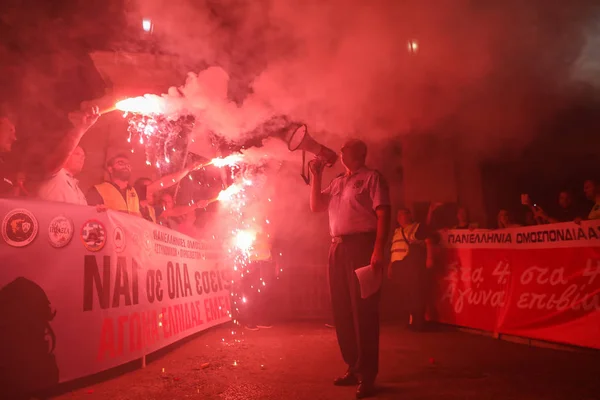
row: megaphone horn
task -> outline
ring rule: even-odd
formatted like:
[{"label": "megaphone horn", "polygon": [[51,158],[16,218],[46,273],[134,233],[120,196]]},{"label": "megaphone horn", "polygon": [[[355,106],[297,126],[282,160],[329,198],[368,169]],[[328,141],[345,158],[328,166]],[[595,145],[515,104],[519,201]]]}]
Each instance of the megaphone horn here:
[{"label": "megaphone horn", "polygon": [[287,127],[284,132],[284,139],[286,142],[290,151],[301,150],[313,154],[327,165],[330,167],[334,165],[338,157],[336,152],[329,148],[319,143],[313,138],[311,137],[305,124],[295,123]]},{"label": "megaphone horn", "polygon": [[310,136],[306,125],[302,123],[292,123],[282,130],[283,139],[287,144],[290,151],[302,150],[302,171],[301,175],[307,185],[310,183],[310,179],[305,170],[305,153],[308,152],[314,154],[317,162],[321,162],[330,167],[334,165],[338,157],[335,151],[319,143]]}]

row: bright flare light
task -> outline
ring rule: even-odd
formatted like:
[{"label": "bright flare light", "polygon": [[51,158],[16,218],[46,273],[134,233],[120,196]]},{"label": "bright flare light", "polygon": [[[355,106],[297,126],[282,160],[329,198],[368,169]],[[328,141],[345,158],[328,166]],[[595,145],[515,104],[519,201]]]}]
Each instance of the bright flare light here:
[{"label": "bright flare light", "polygon": [[236,234],[235,241],[235,246],[239,249],[244,252],[248,252],[252,249],[254,242],[256,239],[256,232],[248,230],[241,230]]},{"label": "bright flare light", "polygon": [[223,158],[213,158],[210,162],[210,164],[214,165],[216,167],[221,168],[227,166],[231,166],[229,167],[236,165],[240,162],[242,161],[243,157],[241,154],[233,154]]},{"label": "bright flare light", "polygon": [[230,201],[233,197],[235,195],[239,193],[243,188],[244,187],[238,184],[234,184],[220,192],[217,198],[217,200],[222,201]]},{"label": "bright flare light", "polygon": [[144,114],[161,114],[165,112],[165,102],[163,98],[155,95],[147,95],[149,94],[140,97],[130,98],[117,102],[115,106],[118,110],[135,113]]}]

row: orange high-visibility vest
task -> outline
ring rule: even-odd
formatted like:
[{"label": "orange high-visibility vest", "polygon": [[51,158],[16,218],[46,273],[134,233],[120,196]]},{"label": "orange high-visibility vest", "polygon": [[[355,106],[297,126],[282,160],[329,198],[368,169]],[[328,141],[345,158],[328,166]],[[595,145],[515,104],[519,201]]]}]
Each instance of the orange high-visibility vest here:
[{"label": "orange high-visibility vest", "polygon": [[105,206],[109,209],[117,211],[126,212],[133,215],[141,216],[140,210],[139,199],[137,193],[133,187],[128,187],[126,191],[126,199],[124,199],[119,190],[110,183],[108,181],[95,186],[102,198]]}]

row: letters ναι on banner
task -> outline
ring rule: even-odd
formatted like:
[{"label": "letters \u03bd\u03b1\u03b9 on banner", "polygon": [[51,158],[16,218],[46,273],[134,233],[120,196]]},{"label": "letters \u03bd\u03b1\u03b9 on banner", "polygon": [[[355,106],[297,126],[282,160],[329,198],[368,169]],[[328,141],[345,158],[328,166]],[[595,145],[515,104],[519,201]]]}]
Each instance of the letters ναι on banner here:
[{"label": "letters \u03bd\u03b1\u03b9 on banner", "polygon": [[[0,245],[0,310],[3,314],[2,337],[7,339],[0,342],[0,369],[7,367],[11,372],[10,382],[16,387],[36,379],[39,383],[37,389],[96,373],[141,357],[195,333],[230,320],[230,275],[218,243],[199,241],[133,216],[117,212],[97,213],[94,208],[38,201],[3,199],[0,203],[0,216],[3,242],[9,245]],[[30,336],[19,334],[25,326],[40,326],[43,333]],[[32,361],[42,366],[33,378],[31,365]],[[48,345],[42,346],[34,340],[44,340]],[[47,348],[34,355],[32,349]]]}]

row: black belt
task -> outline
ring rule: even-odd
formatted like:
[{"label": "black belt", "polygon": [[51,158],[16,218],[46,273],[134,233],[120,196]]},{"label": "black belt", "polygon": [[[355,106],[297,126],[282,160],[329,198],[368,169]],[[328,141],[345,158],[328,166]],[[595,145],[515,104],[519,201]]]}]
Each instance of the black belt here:
[{"label": "black belt", "polygon": [[376,237],[376,232],[362,232],[364,233],[359,233],[343,235],[335,236],[332,237],[332,243],[342,243],[364,238]]}]

